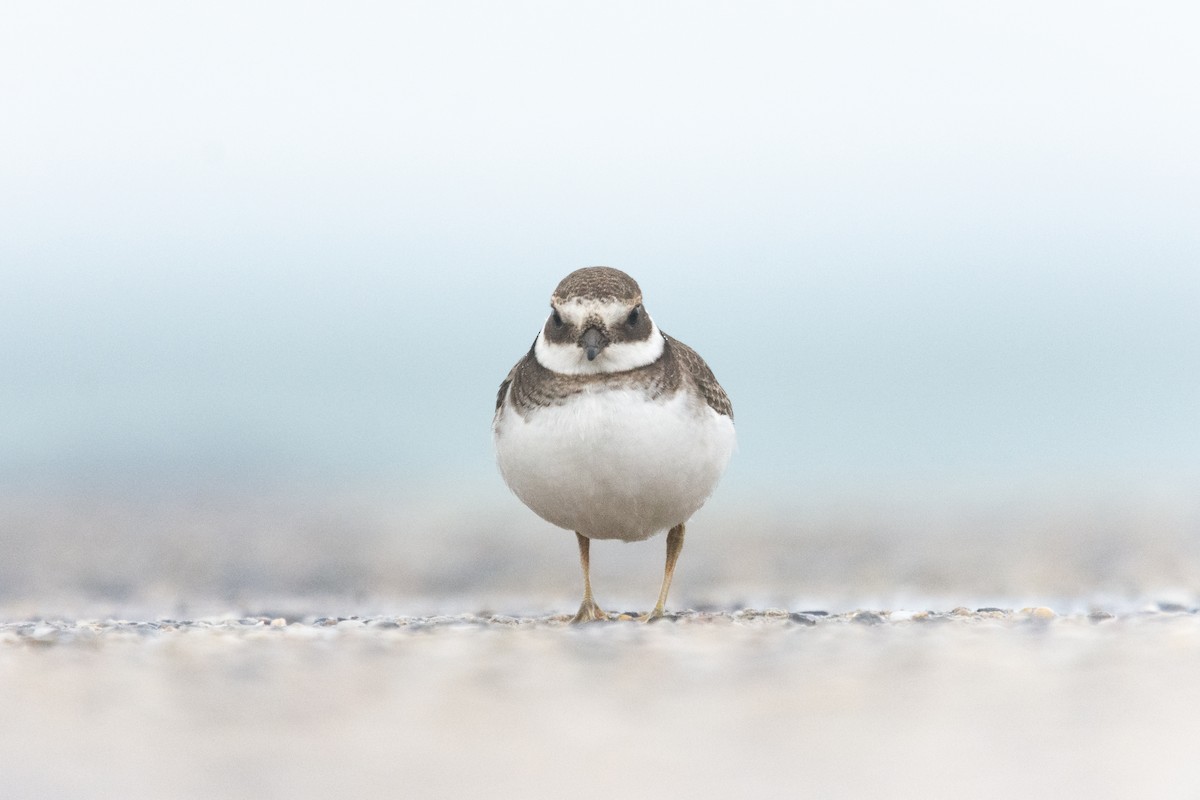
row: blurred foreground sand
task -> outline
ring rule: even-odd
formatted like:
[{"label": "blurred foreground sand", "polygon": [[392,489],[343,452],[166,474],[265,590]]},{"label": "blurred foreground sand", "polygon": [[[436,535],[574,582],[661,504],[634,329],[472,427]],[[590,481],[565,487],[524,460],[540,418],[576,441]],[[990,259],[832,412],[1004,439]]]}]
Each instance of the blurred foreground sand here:
[{"label": "blurred foreground sand", "polygon": [[156,628],[100,624],[83,636],[42,624],[0,629],[0,795],[6,798],[47,798],[613,797],[1195,797],[1200,788],[1195,742],[1200,733],[1200,616],[1191,612],[1040,618],[1020,611],[1008,614],[830,616],[797,622],[785,615],[717,614],[649,625],[618,621],[574,629],[554,620],[410,619],[332,620],[271,626],[268,621],[217,620]]},{"label": "blurred foreground sand", "polygon": [[[539,525],[519,508],[477,514],[350,496],[125,504],[16,498],[0,514],[0,798],[61,798],[594,797],[1200,797],[1195,741],[1200,734],[1200,517],[1195,506],[1081,507],[1007,515],[986,510],[937,516],[882,509],[827,514],[702,513],[691,530],[669,606],[719,610],[648,626],[626,621],[573,629],[550,615],[575,609],[580,583],[573,536]],[[662,541],[632,545],[602,543],[592,550],[597,599],[610,610],[644,610],[653,602],[661,573]],[[736,608],[830,611],[828,616],[731,613]],[[1009,612],[947,613],[956,606],[1000,606]],[[1022,606],[1051,606],[1055,616],[1021,613]]]}]

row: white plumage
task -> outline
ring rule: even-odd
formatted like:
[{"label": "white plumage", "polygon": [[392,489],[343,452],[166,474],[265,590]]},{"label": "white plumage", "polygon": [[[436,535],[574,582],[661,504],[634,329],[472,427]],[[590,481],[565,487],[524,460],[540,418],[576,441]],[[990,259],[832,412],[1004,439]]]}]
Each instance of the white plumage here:
[{"label": "white plumage", "polygon": [[687,520],[711,495],[735,448],[735,434],[732,419],[713,410],[696,394],[682,390],[667,398],[653,399],[640,390],[597,386],[574,396],[562,404],[538,409],[527,418],[515,413],[506,400],[493,426],[499,468],[507,484],[527,506],[548,522],[591,538],[639,541]]}]

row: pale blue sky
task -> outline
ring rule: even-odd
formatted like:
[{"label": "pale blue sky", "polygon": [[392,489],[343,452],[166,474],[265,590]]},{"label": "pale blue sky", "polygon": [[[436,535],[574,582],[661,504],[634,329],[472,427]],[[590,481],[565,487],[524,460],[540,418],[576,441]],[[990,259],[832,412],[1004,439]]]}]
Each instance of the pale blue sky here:
[{"label": "pale blue sky", "polygon": [[1200,488],[1200,113],[1197,14],[1189,4],[727,3],[114,4],[9,4],[0,14],[0,348],[0,481],[14,485],[393,480],[409,486],[460,478],[494,487],[488,430],[495,387],[532,339],[557,279],[582,264],[613,264],[635,275],[659,324],[706,355],[734,398],[742,443],[728,483],[804,493],[951,488],[1166,486],[1182,493]]}]

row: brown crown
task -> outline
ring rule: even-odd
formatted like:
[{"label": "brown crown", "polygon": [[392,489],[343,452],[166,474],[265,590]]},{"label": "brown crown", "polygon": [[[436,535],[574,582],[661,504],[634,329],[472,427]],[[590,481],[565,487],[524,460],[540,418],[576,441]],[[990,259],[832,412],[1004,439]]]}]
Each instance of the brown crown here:
[{"label": "brown crown", "polygon": [[613,300],[635,304],[640,303],[642,299],[641,290],[635,280],[622,271],[610,267],[596,266],[578,269],[566,276],[558,285],[552,294],[552,302],[559,303],[574,299]]}]

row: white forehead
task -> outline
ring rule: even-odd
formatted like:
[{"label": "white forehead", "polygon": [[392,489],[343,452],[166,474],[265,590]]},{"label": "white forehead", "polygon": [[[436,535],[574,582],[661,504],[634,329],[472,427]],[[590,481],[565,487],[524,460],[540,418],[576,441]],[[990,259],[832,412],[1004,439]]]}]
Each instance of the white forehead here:
[{"label": "white forehead", "polygon": [[575,325],[581,325],[589,318],[597,317],[609,324],[616,324],[624,322],[633,306],[633,304],[612,299],[598,300],[594,298],[573,298],[553,305],[564,320]]}]

